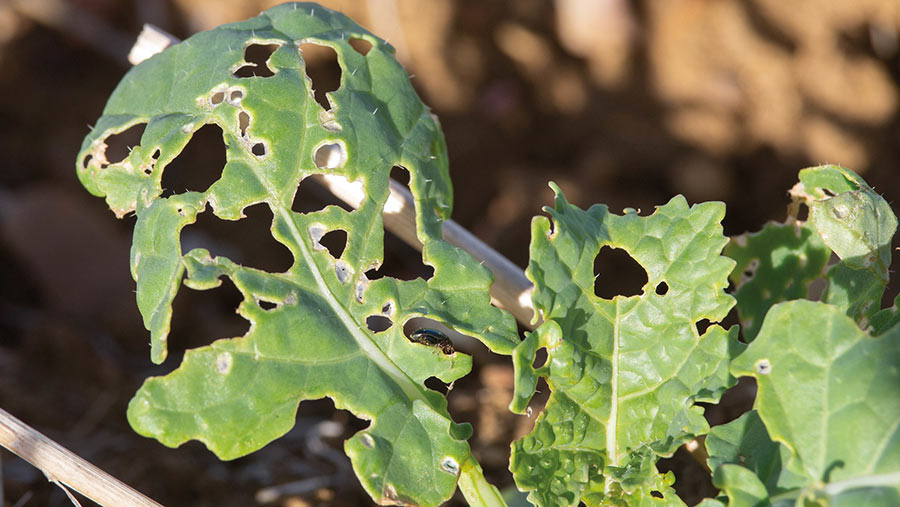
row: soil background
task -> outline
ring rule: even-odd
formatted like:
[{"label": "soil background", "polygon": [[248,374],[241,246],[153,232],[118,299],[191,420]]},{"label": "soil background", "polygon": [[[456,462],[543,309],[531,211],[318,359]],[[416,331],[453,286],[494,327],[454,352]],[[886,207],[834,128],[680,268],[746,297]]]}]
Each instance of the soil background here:
[{"label": "soil background", "polygon": [[[893,204],[900,196],[900,116],[898,110],[900,75],[900,4],[895,0],[654,0],[528,0],[508,1],[334,0],[323,4],[342,11],[393,44],[426,103],[439,115],[448,142],[455,193],[454,219],[522,267],[527,262],[530,221],[552,197],[547,181],[557,181],[570,201],[584,208],[601,201],[617,212],[628,206],[648,212],[680,192],[692,203],[714,199],[726,202],[725,234],[735,235],[784,218],[787,194],[800,168],[821,163],[837,163],[856,170]],[[223,464],[196,442],[172,450],[132,432],[125,419],[126,404],[145,377],[171,371],[184,349],[242,333],[247,324],[233,312],[239,298],[233,286],[199,294],[184,288],[176,299],[170,359],[160,368],[149,363],[146,333],[136,310],[128,264],[132,219],[118,220],[77,183],[74,160],[84,136],[101,113],[106,99],[128,67],[124,58],[143,23],[152,23],[179,37],[252,16],[275,3],[231,0],[3,0],[0,4],[0,276],[0,406],[165,506],[255,506],[260,489],[280,487],[270,505],[370,505],[342,457],[342,441],[366,425],[324,399],[301,403],[296,429],[254,455]],[[508,444],[534,422],[505,411],[513,390],[511,364],[477,347],[461,346],[476,357],[473,373],[456,384],[448,396],[453,417],[476,426],[471,445],[493,483],[509,487]],[[29,464],[2,450],[0,457],[2,505],[70,505],[61,490]],[[232,225],[198,224],[198,235],[250,255],[265,256],[266,224],[249,220]],[[680,452],[660,465],[676,473],[676,488],[689,505],[716,493],[698,464]],[[612,259],[598,267],[602,285],[633,292],[644,283],[625,259]],[[743,385],[707,415],[715,424],[730,420],[752,403],[753,385]],[[385,264],[400,273],[415,274],[421,263],[416,251],[388,237]],[[221,153],[192,152],[186,166],[221,164]]]}]

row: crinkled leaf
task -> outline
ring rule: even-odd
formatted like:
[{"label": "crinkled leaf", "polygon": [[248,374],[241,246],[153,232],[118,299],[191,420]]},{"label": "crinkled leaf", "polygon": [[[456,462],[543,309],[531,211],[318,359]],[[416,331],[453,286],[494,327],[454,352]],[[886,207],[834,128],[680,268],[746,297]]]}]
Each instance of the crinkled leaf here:
[{"label": "crinkled leaf", "polygon": [[[844,504],[852,499],[865,498],[869,505],[895,505],[900,491],[900,370],[900,327],[894,327],[873,339],[839,308],[823,303],[800,300],[776,305],[769,312],[757,338],[732,364],[732,374],[755,377],[758,385],[756,409],[772,440],[787,448],[791,459],[782,464],[805,480],[804,487],[773,495],[772,500],[787,497]],[[748,486],[742,478],[718,482],[738,488]],[[779,489],[796,484],[793,479],[785,482],[782,475],[776,484]],[[742,438],[749,438],[749,429]]]},{"label": "crinkled leaf", "polygon": [[[721,321],[734,302],[724,291],[733,262],[719,254],[726,242],[720,223],[725,207],[720,203],[706,203],[689,207],[683,197],[678,196],[646,218],[629,209],[623,216],[611,214],[605,206],[595,205],[585,212],[567,203],[556,186],[556,207],[548,210],[554,222],[540,216],[532,222],[531,259],[526,273],[535,284],[533,300],[545,322],[519,345],[513,356],[516,375],[515,396],[510,408],[519,413],[526,408],[539,376],[545,377],[553,392],[532,433],[513,443],[511,467],[519,488],[530,492],[529,500],[540,505],[565,505],[613,503],[676,505],[682,503],[671,488],[672,476],[659,474],[655,466],[658,457],[670,455],[683,443],[709,429],[697,401],[715,401],[734,380],[727,373],[728,361],[740,347],[736,340],[737,328],[727,331],[713,324],[700,336],[696,323],[702,320]],[[641,295],[605,300],[594,295],[593,260],[604,245],[625,250],[647,271],[648,279]],[[536,350],[546,347],[548,363],[535,369],[533,365]],[[655,290],[663,282],[668,286],[663,296]]]},{"label": "crinkled leaf", "polygon": [[[148,379],[129,405],[128,419],[137,431],[173,447],[193,438],[202,441],[221,458],[231,459],[256,450],[291,429],[299,400],[331,396],[336,405],[373,422],[345,444],[359,479],[376,501],[439,504],[454,492],[461,464],[471,459],[466,441],[470,428],[451,422],[444,397],[423,385],[431,375],[450,382],[470,371],[470,357],[411,342],[403,335],[403,324],[414,316],[426,316],[483,341],[494,351],[509,354],[518,342],[513,318],[489,305],[490,273],[464,252],[441,241],[441,221],[450,215],[451,192],[444,139],[436,119],[418,98],[390,46],[340,14],[313,4],[284,4],[251,19],[195,35],[130,70],[110,98],[104,113],[84,142],[77,166],[80,179],[93,194],[105,197],[115,214],[137,214],[131,264],[140,308],[151,337],[153,361],[164,361],[174,297],[186,272],[185,286],[207,290],[228,276],[244,297],[237,311],[252,324],[247,334],[186,352],[182,365],[168,376]],[[272,212],[271,235],[290,250],[295,261],[286,273],[270,273],[238,264],[200,248],[182,253],[181,232],[204,211],[226,220],[242,219],[245,207],[264,202]],[[417,235],[424,245],[423,262],[435,268],[431,280],[366,279],[366,271],[380,267],[383,250],[382,217],[392,165],[408,168],[416,207]],[[204,191],[162,196],[161,174],[206,123],[221,127],[227,160],[220,177]],[[366,196],[358,210],[348,212],[336,206],[305,214],[290,210],[300,180],[321,173],[337,175],[360,185]],[[333,48],[342,71],[340,88],[326,95],[331,107],[326,111],[315,100],[300,46],[305,42]],[[139,143],[121,163],[106,160],[106,139],[136,124],[147,124]],[[244,49],[253,44],[277,46],[265,64],[272,74],[243,77],[235,70],[248,66]],[[337,259],[318,240],[334,229],[347,232],[346,247]],[[394,325],[377,335],[366,327],[367,316],[386,316]],[[316,165],[316,150],[327,143],[339,146],[338,156]],[[355,37],[373,45],[366,55],[353,49],[349,41]]]}]

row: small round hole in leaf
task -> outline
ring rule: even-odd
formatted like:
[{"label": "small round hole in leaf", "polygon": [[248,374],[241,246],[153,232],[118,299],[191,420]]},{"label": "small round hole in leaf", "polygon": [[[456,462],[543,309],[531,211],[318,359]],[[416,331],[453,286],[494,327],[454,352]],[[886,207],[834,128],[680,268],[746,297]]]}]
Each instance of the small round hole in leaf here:
[{"label": "small round hole in leaf", "polygon": [[264,310],[269,311],[274,309],[277,308],[278,304],[274,302],[264,300],[260,299],[259,301],[258,299],[258,305]]},{"label": "small round hole in leaf", "polygon": [[228,100],[230,104],[235,105],[239,105],[243,99],[244,95],[243,91],[239,89],[235,89],[230,92]]},{"label": "small round hole in leaf", "polygon": [[265,156],[267,152],[266,145],[261,142],[256,143],[251,146],[251,151],[256,157],[261,157]]},{"label": "small round hole in leaf", "polygon": [[594,283],[594,292],[596,296],[605,299],[611,299],[618,295],[629,297],[641,294],[642,289],[647,282],[647,272],[625,250],[604,246],[594,259],[593,270],[595,276]]},{"label": "small round hole in leaf", "polygon": [[354,50],[358,53],[364,56],[367,55],[373,46],[371,42],[361,38],[353,37],[349,39],[349,43]]},{"label": "small round hole in leaf", "polygon": [[656,287],[655,290],[656,294],[661,296],[665,295],[668,291],[668,286],[665,281],[661,281]]},{"label": "small round hole in leaf", "polygon": [[342,143],[334,142],[336,143],[327,143],[320,146],[316,149],[314,156],[314,162],[317,168],[322,169],[333,169],[342,167],[346,163],[347,157],[346,150]]},{"label": "small round hole in leaf", "polygon": [[225,98],[225,93],[222,91],[218,91],[213,93],[210,97],[209,101],[211,105],[215,106],[222,103]]}]

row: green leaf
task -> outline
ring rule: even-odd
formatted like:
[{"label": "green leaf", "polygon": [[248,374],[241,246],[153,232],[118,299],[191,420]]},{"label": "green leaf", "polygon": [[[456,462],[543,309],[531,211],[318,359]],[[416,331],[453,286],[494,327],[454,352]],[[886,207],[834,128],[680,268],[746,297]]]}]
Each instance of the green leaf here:
[{"label": "green leaf", "polygon": [[[89,191],[105,198],[117,216],[133,212],[137,215],[131,265],[144,322],[151,335],[151,357],[156,363],[165,360],[173,299],[182,284],[197,291],[213,288],[227,276],[243,295],[237,312],[252,324],[246,336],[219,340],[186,353],[182,364],[167,376],[148,379],[130,403],[128,417],[135,430],[173,447],[196,438],[225,460],[251,453],[291,429],[299,401],[326,397],[372,424],[344,444],[359,479],[375,501],[437,505],[451,496],[461,473],[484,494],[489,493],[465,443],[472,428],[451,421],[445,397],[423,385],[430,376],[452,383],[471,369],[471,358],[408,341],[402,327],[412,317],[426,316],[482,341],[493,351],[509,355],[519,341],[512,316],[489,305],[490,273],[467,254],[441,240],[441,221],[449,216],[452,197],[445,144],[438,122],[416,95],[406,73],[393,57],[393,48],[340,14],[310,3],[280,5],[252,19],[200,33],[133,68],[114,91],[99,121],[84,142],[77,166],[79,178]],[[262,203],[272,211],[271,235],[291,251],[295,263],[284,273],[269,273],[201,249],[182,253],[181,232],[205,212],[225,220],[240,220],[246,207]],[[382,211],[388,198],[389,172],[394,165],[408,169],[416,207],[417,235],[424,245],[422,261],[435,269],[429,280],[368,279],[365,273],[380,266],[383,255]],[[227,160],[220,177],[204,190],[163,196],[162,175],[200,127],[209,123],[221,127]],[[352,213],[335,206],[311,213],[292,212],[291,205],[300,180],[315,174],[337,175],[361,186],[366,198]],[[342,71],[340,88],[327,94],[329,110],[316,103],[300,45],[306,42],[333,48]],[[139,143],[121,163],[106,160],[106,140],[136,124],[147,124]],[[272,75],[243,77],[235,71],[248,65],[243,51],[252,44],[277,46],[266,63]],[[344,252],[336,259],[319,242],[328,231],[346,231]],[[391,319],[391,328],[376,334],[367,327],[366,319],[374,314]],[[316,165],[317,150],[326,144],[337,148],[337,157]],[[365,55],[353,49],[350,39],[362,39],[373,45]]]},{"label": "green leaf", "polygon": [[[893,327],[875,339],[863,331],[840,308],[820,302],[793,301],[774,306],[769,312],[757,338],[732,364],[732,374],[755,377],[758,385],[756,409],[772,440],[790,451],[790,458],[784,465],[805,480],[804,488],[797,487],[795,480],[785,481],[783,475],[776,482],[778,488],[796,486],[793,490],[772,496],[772,500],[789,497],[818,502],[843,503],[853,498],[865,498],[869,505],[894,505],[900,491],[900,370],[900,327]],[[745,431],[742,438],[750,438],[751,431]]]},{"label": "green leaf", "polygon": [[881,296],[888,282],[891,257],[891,241],[898,225],[897,219],[887,202],[852,171],[839,166],[827,165],[805,169],[800,172],[800,183],[791,190],[792,196],[810,207],[809,223],[827,245],[842,261],[828,271],[829,286],[822,300],[836,305],[866,328],[876,312],[880,309]]},{"label": "green leaf", "polygon": [[[783,445],[771,440],[764,424],[755,410],[751,410],[732,422],[712,428],[706,437],[705,443],[709,457],[709,468],[714,471],[726,464],[740,465],[753,472],[754,476],[762,483],[768,495],[776,494],[791,490],[806,484],[806,479],[788,469],[786,465],[791,457],[789,449]],[[725,474],[730,477],[738,477],[733,474]],[[726,487],[717,484],[721,489]]]},{"label": "green leaf", "polygon": [[804,223],[790,221],[784,224],[769,222],[760,232],[733,237],[723,253],[737,262],[730,276],[730,280],[735,288],[735,296],[744,339],[749,342],[755,338],[769,309],[773,304],[783,301],[808,297],[811,283],[822,277],[831,252],[814,230]]},{"label": "green leaf", "polygon": [[[888,281],[888,269],[891,258],[890,242],[897,227],[897,219],[885,200],[852,171],[838,166],[827,165],[804,169],[800,173],[800,181],[790,192],[793,200],[786,223],[769,223],[758,233],[735,236],[724,253],[738,262],[730,278],[736,289],[737,307],[743,330],[744,339],[749,342],[754,339],[769,308],[776,303],[798,299],[821,299],[842,309],[862,326],[879,333],[900,320],[900,314],[896,306],[890,310],[880,311],[881,298]],[[809,206],[809,220],[797,221],[800,205]],[[832,252],[840,259],[835,265],[827,265]],[[815,284],[820,278],[827,282],[817,288]]]},{"label": "green leaf", "polygon": [[[700,336],[696,323],[704,319],[719,322],[733,305],[733,299],[723,291],[734,262],[720,255],[726,241],[720,224],[725,205],[710,202],[689,207],[683,197],[676,197],[646,218],[629,209],[623,216],[611,214],[605,206],[595,205],[585,212],[567,203],[556,185],[556,207],[548,210],[554,222],[538,216],[532,223],[531,260],[526,274],[535,284],[533,300],[545,322],[519,345],[513,356],[516,382],[512,411],[524,412],[539,377],[545,377],[553,393],[532,432],[513,444],[511,468],[518,486],[538,505],[569,505],[625,502],[630,504],[681,505],[671,486],[674,477],[656,472],[657,458],[670,455],[682,444],[709,429],[697,401],[716,401],[734,379],[727,373],[728,361],[740,348],[735,327],[727,331],[713,324]],[[593,260],[603,246],[625,249],[649,274],[642,295],[605,300],[594,295]],[[532,363],[538,349],[547,349],[547,363],[536,368]],[[656,293],[661,283],[667,286],[664,296]]]}]

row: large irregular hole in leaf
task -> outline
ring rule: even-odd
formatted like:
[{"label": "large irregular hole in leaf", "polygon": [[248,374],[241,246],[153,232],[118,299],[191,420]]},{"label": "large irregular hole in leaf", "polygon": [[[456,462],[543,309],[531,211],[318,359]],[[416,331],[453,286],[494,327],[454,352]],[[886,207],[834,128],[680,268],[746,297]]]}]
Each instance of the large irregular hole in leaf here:
[{"label": "large irregular hole in leaf", "polygon": [[271,210],[264,202],[244,209],[245,218],[235,221],[218,219],[210,210],[199,214],[195,223],[184,227],[182,234],[182,251],[187,252],[194,248],[206,248],[213,256],[222,255],[240,264],[271,272],[286,272],[292,265],[294,260],[290,250],[272,237],[270,229],[273,216]]},{"label": "large irregular hole in leaf", "polygon": [[425,380],[424,384],[426,388],[427,388],[440,393],[445,396],[449,393],[450,389],[448,384],[442,381],[436,377],[432,376]]},{"label": "large irregular hole in leaf", "polygon": [[[422,255],[420,251],[411,246],[386,228],[384,244],[384,263],[377,271],[373,270],[366,273],[368,279],[375,279],[387,276],[403,280],[410,280],[420,277],[426,280],[432,277],[435,270],[422,262]],[[386,227],[392,219],[392,215],[399,212],[407,203],[391,194],[384,205],[384,217]],[[390,178],[409,191],[410,174],[408,170],[401,166],[393,166],[390,171]]]},{"label": "large irregular hole in leaf", "polygon": [[327,232],[319,241],[319,244],[327,249],[329,253],[333,258],[338,259],[340,258],[346,246],[347,240],[347,232],[343,230],[338,229]]},{"label": "large irregular hole in leaf", "polygon": [[140,144],[141,138],[146,127],[147,123],[139,123],[117,134],[113,134],[106,138],[105,142],[107,146],[105,154],[108,163],[113,164],[119,163],[125,160],[131,152],[132,148]]},{"label": "large irregular hole in leaf", "polygon": [[305,65],[306,73],[310,80],[315,99],[323,109],[328,110],[332,107],[325,93],[336,91],[340,86],[341,82],[342,70],[335,50],[330,47],[309,42],[299,46]]},{"label": "large irregular hole in leaf", "polygon": [[268,66],[268,60],[280,44],[250,44],[245,48],[244,57],[246,64],[237,69],[232,75],[239,78],[260,77],[270,77],[274,75],[274,71]]},{"label": "large irregular hole in leaf", "polygon": [[696,328],[699,336],[703,336],[711,325],[711,323],[709,319],[704,318],[696,322]]},{"label": "large irregular hole in leaf", "polygon": [[[353,208],[337,197],[327,189],[319,176],[310,176],[301,180],[295,193],[291,208],[294,211],[300,213],[308,213],[320,211],[330,205],[338,206],[349,212],[354,210]],[[333,178],[340,178],[349,185],[350,181],[340,175],[332,175]]]},{"label": "large irregular hole in leaf", "polygon": [[594,281],[594,292],[596,296],[605,299],[611,299],[618,295],[629,297],[641,294],[642,289],[648,280],[646,271],[625,250],[604,246],[596,256],[593,263]]},{"label": "large irregular hole in leaf", "polygon": [[243,300],[243,296],[228,276],[221,276],[221,286],[212,289],[200,291],[184,288],[178,292],[173,302],[173,318],[170,336],[168,340],[169,348],[169,365],[177,366],[185,350],[206,345],[217,339],[244,336],[250,328],[250,322],[236,313],[236,309]]},{"label": "large irregular hole in leaf", "polygon": [[372,43],[364,39],[355,37],[351,37],[348,42],[353,49],[358,53],[364,56],[366,56],[373,46]]},{"label": "large irregular hole in leaf", "polygon": [[737,385],[727,389],[718,403],[698,402],[697,405],[703,408],[705,417],[711,426],[716,426],[730,422],[753,408],[757,391],[756,377],[745,376],[737,379]]},{"label": "large irregular hole in leaf", "polygon": [[226,146],[224,141],[222,129],[216,124],[206,124],[195,132],[190,140],[178,156],[167,164],[163,171],[162,180],[163,196],[166,197],[186,191],[204,192],[217,180],[221,177],[222,171],[226,163]]},{"label": "large irregular hole in leaf", "polygon": [[386,276],[402,280],[412,280],[418,278],[429,280],[434,275],[434,268],[423,263],[421,252],[410,246],[392,233],[385,231],[384,236],[384,260],[381,266],[376,270],[370,270],[365,273],[368,279],[373,280]]},{"label": "large irregular hole in leaf", "polygon": [[[682,445],[671,458],[661,458],[656,465],[660,473],[672,472],[675,476],[675,482],[673,486],[676,494],[688,505],[696,505],[705,498],[714,498],[717,494],[717,490],[712,484],[711,475]],[[665,498],[660,491],[651,491],[650,496],[656,498]]]},{"label": "large irregular hole in leaf", "polygon": [[369,330],[375,333],[379,333],[385,331],[391,327],[392,327],[393,323],[391,319],[382,315],[371,315],[366,318],[366,324]]}]

